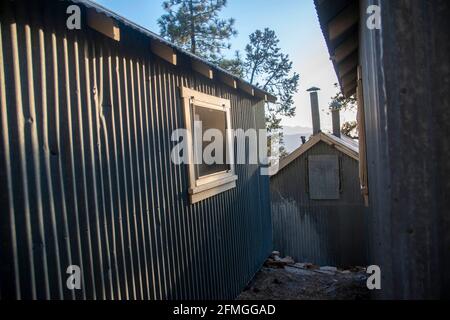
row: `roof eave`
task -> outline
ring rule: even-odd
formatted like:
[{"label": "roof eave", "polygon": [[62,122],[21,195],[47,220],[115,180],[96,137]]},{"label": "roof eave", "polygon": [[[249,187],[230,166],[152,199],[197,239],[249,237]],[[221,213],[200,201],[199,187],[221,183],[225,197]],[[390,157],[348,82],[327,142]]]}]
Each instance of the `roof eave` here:
[{"label": "roof eave", "polygon": [[328,49],[342,92],[347,98],[356,93],[357,72],[357,68],[359,64],[359,57],[358,53],[359,41],[359,0],[314,0],[320,24]]},{"label": "roof eave", "polygon": [[359,161],[359,152],[350,148],[342,142],[338,141],[342,138],[331,138],[327,133],[320,132],[314,135],[304,144],[295,150],[285,158],[280,160],[278,171],[271,176],[275,176],[288,166],[294,161],[317,144],[318,142],[323,142],[335,148],[344,154],[358,161]]},{"label": "roof eave", "polygon": [[[67,1],[82,5],[89,10],[95,10],[96,13],[103,15],[111,19],[115,22],[130,28],[142,34],[150,39],[150,45],[151,49],[154,53],[170,63],[177,65],[176,55],[180,54],[190,59],[194,71],[206,76],[211,79],[215,78],[219,81],[224,83],[233,88],[242,91],[251,96],[263,101],[275,103],[278,99],[273,95],[255,86],[212,63],[187,51],[168,41],[151,31],[133,22],[90,0],[69,0]],[[117,42],[121,39],[115,39]],[[242,88],[251,88],[246,90]]]}]

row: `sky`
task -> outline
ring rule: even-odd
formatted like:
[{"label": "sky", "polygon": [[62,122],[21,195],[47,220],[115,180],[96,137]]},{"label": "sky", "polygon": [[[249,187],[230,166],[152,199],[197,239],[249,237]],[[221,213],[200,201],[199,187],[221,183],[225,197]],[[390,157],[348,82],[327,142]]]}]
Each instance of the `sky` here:
[{"label": "sky", "polygon": [[[232,48],[230,54],[237,50],[243,51],[248,41],[248,36],[257,29],[272,28],[280,39],[280,46],[283,52],[288,54],[293,62],[293,70],[300,74],[300,84],[298,92],[294,98],[296,109],[296,117],[283,119],[282,125],[294,127],[312,127],[309,94],[305,91],[312,86],[321,88],[319,95],[319,103],[321,111],[321,126],[324,131],[331,130],[331,114],[327,111],[329,102],[336,92],[334,85],[337,81],[319,24],[314,6],[313,0],[228,0],[227,7],[222,10],[221,17],[226,18],[234,17],[236,21],[235,26],[238,32],[238,36],[231,39]],[[159,28],[157,22],[158,18],[163,14],[162,4],[163,0],[95,0],[100,4],[136,23],[159,34]],[[341,116],[341,121],[354,120],[356,115],[352,112],[344,112]]]}]

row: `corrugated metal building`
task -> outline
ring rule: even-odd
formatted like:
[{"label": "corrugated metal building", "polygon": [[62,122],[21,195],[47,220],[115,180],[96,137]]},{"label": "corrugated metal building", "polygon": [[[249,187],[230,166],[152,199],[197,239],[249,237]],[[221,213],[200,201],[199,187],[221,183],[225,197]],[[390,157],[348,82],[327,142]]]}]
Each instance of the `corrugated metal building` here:
[{"label": "corrugated metal building", "polygon": [[[5,299],[227,299],[236,297],[261,266],[271,250],[271,221],[268,177],[260,175],[260,165],[235,165],[235,174],[225,187],[211,197],[201,193],[202,201],[192,195],[199,191],[191,186],[188,166],[175,164],[170,160],[171,151],[177,142],[171,141],[172,130],[186,127],[184,111],[188,97],[181,97],[180,86],[196,90],[227,105],[232,128],[265,128],[264,101],[273,97],[163,40],[154,34],[89,1],[2,1],[0,11],[0,100],[1,112],[0,175],[0,298]],[[67,290],[68,265],[81,266],[81,290]],[[68,17],[77,12],[75,3],[81,11],[81,30],[69,30],[66,24]]]},{"label": "corrugated metal building", "polygon": [[358,157],[358,143],[348,138],[340,135],[339,109],[333,109],[333,134],[320,132],[320,125],[317,88],[311,88],[311,94],[314,135],[304,144],[281,161],[278,173],[272,176],[270,183],[271,187],[273,235],[274,249],[279,251],[284,256],[290,256],[299,262],[309,262],[324,266],[329,265],[343,267],[366,265],[366,240],[364,203],[359,186]]},{"label": "corrugated metal building", "polygon": [[357,93],[359,114],[361,178],[362,190],[369,203],[368,218],[370,256],[369,263],[381,266],[381,289],[374,292],[375,297],[386,299],[433,299],[450,297],[450,177],[450,108],[449,103],[450,53],[450,2],[443,0],[423,1],[419,0],[397,1],[369,0],[315,0],[320,23],[343,91],[347,96]]}]

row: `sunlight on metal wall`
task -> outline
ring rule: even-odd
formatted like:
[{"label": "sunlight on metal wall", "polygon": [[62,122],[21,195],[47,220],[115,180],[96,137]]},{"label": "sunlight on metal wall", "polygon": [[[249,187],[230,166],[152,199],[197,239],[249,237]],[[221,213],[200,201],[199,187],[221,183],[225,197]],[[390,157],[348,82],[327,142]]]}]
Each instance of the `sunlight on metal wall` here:
[{"label": "sunlight on metal wall", "polygon": [[[186,167],[173,165],[170,159],[172,130],[183,127],[182,108],[178,88],[182,85],[210,94],[230,99],[232,104],[232,123],[235,128],[264,128],[264,104],[219,83],[194,74],[189,68],[174,67],[153,56],[144,38],[129,30],[124,32],[123,41],[115,42],[91,31],[73,32],[66,30],[62,4],[36,9],[5,2],[1,3],[0,44],[1,142],[0,146],[1,198],[0,294],[2,298],[31,299],[227,299],[235,298],[258,270],[271,250],[271,225],[268,177],[261,176],[257,165],[237,165],[237,188],[194,205],[188,204]],[[66,267],[78,264],[82,270],[82,290],[69,291],[66,287]]]}]

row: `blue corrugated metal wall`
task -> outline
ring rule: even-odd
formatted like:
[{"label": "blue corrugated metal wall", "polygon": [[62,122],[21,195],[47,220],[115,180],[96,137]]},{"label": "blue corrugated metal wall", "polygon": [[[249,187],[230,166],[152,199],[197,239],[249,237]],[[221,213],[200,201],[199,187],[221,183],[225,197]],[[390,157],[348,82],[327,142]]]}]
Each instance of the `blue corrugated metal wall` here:
[{"label": "blue corrugated metal wall", "polygon": [[[55,2],[50,6],[4,2],[0,14],[0,94],[1,110],[0,178],[1,203],[0,292],[2,298],[33,299],[201,299],[235,298],[252,277],[271,251],[271,221],[268,177],[261,176],[257,165],[237,165],[237,188],[194,205],[188,205],[186,167],[171,164],[170,152],[175,143],[170,140],[172,130],[184,126],[178,87],[182,85],[210,94],[230,99],[232,103],[232,122],[234,128],[264,128],[264,107],[262,102],[194,73],[180,61],[180,67],[174,67],[152,56],[147,39],[124,27],[121,42],[117,43],[89,30],[74,32],[65,29],[65,3]],[[82,289],[74,292],[66,288],[66,268],[73,263],[82,267]]]}]

